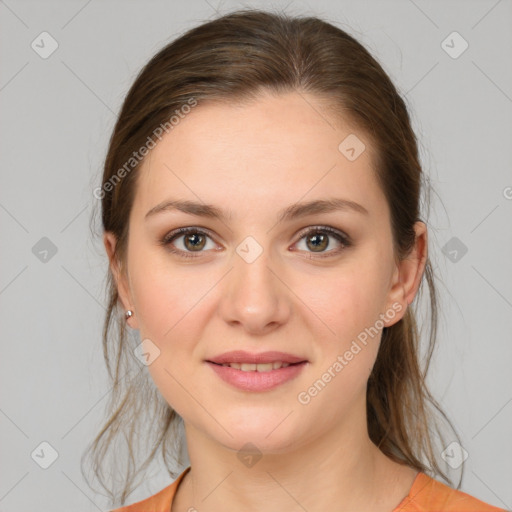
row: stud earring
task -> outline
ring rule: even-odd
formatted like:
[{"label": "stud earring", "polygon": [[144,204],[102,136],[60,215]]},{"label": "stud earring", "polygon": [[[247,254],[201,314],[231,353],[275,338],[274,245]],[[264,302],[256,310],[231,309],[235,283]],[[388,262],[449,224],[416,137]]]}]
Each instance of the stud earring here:
[{"label": "stud earring", "polygon": [[131,317],[133,316],[133,312],[131,310],[127,310],[125,314],[125,319],[127,320]]}]

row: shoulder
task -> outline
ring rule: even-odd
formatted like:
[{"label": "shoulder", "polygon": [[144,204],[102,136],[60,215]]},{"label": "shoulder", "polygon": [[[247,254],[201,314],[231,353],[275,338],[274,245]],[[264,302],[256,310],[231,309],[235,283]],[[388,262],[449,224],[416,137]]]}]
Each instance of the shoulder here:
[{"label": "shoulder", "polygon": [[506,509],[499,508],[486,503],[462,491],[454,489],[443,483],[432,478],[425,473],[420,472],[414,482],[409,494],[399,505],[393,512],[504,512]]},{"label": "shoulder", "polygon": [[174,482],[157,493],[141,501],[134,503],[133,504],[112,510],[109,512],[166,512],[170,511],[172,502],[176,493],[177,487],[190,468],[189,465],[178,477]]}]

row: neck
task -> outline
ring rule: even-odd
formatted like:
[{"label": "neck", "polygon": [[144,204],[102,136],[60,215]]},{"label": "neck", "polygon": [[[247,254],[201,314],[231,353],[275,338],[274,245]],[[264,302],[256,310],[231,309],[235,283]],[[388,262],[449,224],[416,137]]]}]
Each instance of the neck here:
[{"label": "neck", "polygon": [[347,432],[334,431],[282,453],[265,453],[259,458],[241,458],[239,453],[217,443],[189,425],[185,426],[191,469],[180,486],[172,508],[172,512],[195,510],[202,512],[211,512],[221,510],[225,512],[244,510],[248,512],[262,511],[271,512],[295,509],[309,512],[331,510],[341,511],[368,510],[390,512],[407,494],[416,472],[393,462],[382,454],[369,438],[366,429],[350,427]]}]

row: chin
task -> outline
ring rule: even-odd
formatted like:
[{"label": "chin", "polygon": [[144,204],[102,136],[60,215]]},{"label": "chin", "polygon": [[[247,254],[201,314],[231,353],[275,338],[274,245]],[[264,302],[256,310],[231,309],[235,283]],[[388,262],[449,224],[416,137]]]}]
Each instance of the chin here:
[{"label": "chin", "polygon": [[269,411],[266,415],[264,411],[248,410],[246,414],[242,411],[238,414],[233,414],[230,418],[223,421],[219,419],[221,423],[231,435],[230,437],[222,428],[222,434],[221,439],[217,439],[219,442],[230,449],[238,452],[243,447],[249,443],[255,446],[259,451],[267,453],[282,453],[287,451],[295,443],[295,439],[300,436],[297,427],[294,423],[296,419],[292,418],[293,413],[288,416],[292,409],[286,413],[283,413],[283,409],[276,411]]}]

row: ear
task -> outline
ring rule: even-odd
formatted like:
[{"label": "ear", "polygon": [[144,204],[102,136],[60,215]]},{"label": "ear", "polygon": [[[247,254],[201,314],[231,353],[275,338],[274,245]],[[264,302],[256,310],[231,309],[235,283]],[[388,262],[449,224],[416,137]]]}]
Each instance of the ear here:
[{"label": "ear", "polygon": [[[117,256],[115,254],[115,249],[117,241],[116,236],[111,232],[105,232],[103,238],[104,245],[109,259],[109,263],[117,288],[120,301],[123,309],[123,314],[127,310],[134,310],[133,302],[130,289],[127,273],[122,267]],[[137,329],[137,322],[133,316],[126,321],[131,327]]]},{"label": "ear", "polygon": [[388,297],[388,307],[398,312],[389,321],[385,322],[385,326],[389,327],[397,322],[405,315],[408,305],[412,303],[417,292],[423,275],[428,255],[428,236],[426,224],[418,220],[414,226],[416,234],[415,245],[408,256],[397,264],[394,271],[392,285]]}]

